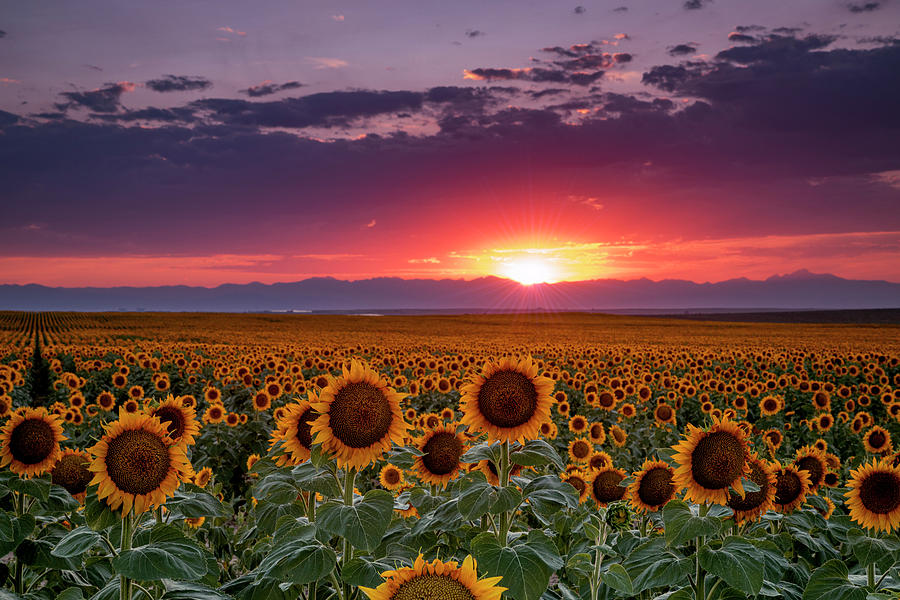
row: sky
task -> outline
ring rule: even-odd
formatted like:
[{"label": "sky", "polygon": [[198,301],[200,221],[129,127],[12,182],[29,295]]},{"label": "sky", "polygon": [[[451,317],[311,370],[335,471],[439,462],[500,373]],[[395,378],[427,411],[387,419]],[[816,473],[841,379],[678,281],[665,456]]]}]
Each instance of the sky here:
[{"label": "sky", "polygon": [[0,283],[64,286],[164,285],[296,281],[310,276],[462,278],[497,275],[530,282],[611,278],[687,279],[701,282],[743,277],[761,279],[802,269],[856,279],[900,279],[900,0],[746,0],[476,1],[192,1],[141,3],[87,0],[6,3],[0,19]]}]

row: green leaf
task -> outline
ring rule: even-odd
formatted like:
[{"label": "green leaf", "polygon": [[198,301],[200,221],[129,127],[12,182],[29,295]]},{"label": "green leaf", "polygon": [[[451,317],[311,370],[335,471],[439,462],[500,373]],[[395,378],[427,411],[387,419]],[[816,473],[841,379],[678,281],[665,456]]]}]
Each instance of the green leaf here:
[{"label": "green leaf", "polygon": [[378,546],[391,521],[393,506],[393,497],[389,492],[382,490],[371,490],[359,501],[350,507],[335,501],[327,502],[319,507],[316,524],[330,534],[344,537],[356,548],[370,551]]},{"label": "green leaf", "polygon": [[832,559],[813,571],[802,596],[802,600],[866,600],[866,589],[851,584],[848,579],[848,568],[843,562],[837,559]]},{"label": "green leaf", "polygon": [[355,557],[348,562],[342,569],[341,576],[343,582],[355,587],[362,586],[374,588],[381,584],[384,580],[381,576],[382,572],[393,569],[394,565],[381,561],[382,562],[372,560],[366,557]]},{"label": "green leaf", "polygon": [[100,531],[119,523],[122,521],[122,516],[120,511],[115,511],[110,510],[106,502],[98,499],[96,491],[96,488],[89,488],[85,503],[84,516],[87,523],[93,530]]},{"label": "green leaf", "polygon": [[462,482],[462,489],[459,495],[458,504],[459,511],[465,520],[474,520],[479,518],[489,512],[491,506],[496,500],[496,488],[488,483],[483,477],[473,477]]},{"label": "green leaf", "polygon": [[315,465],[308,461],[293,468],[291,474],[297,487],[305,491],[317,492],[321,494],[326,498],[337,497],[341,496],[341,490],[331,473],[327,471],[317,469]]},{"label": "green leaf", "polygon": [[717,544],[710,543],[700,548],[699,559],[701,566],[709,572],[721,578],[732,587],[743,592],[748,595],[755,595],[759,593],[764,579],[764,566],[762,553],[752,544],[740,538],[731,536],[726,538],[721,546],[717,548]]},{"label": "green leaf", "polygon": [[552,475],[533,478],[523,489],[523,495],[535,509],[545,514],[550,514],[564,507],[571,508],[577,507],[579,503],[578,495],[573,486]]},{"label": "green leaf", "polygon": [[620,564],[614,562],[605,573],[601,575],[601,581],[609,587],[626,595],[630,596],[634,594],[633,585],[630,577],[624,567]]},{"label": "green leaf", "polygon": [[80,503],[64,488],[58,485],[52,485],[49,491],[48,500],[42,503],[44,507],[48,512],[55,513],[67,513],[75,511],[80,507]]},{"label": "green leaf", "polygon": [[208,587],[197,583],[181,582],[165,580],[166,593],[162,596],[161,600],[231,600],[230,596]]},{"label": "green leaf", "polygon": [[546,553],[546,549],[539,550],[528,543],[505,547],[501,546],[493,534],[485,532],[477,536],[471,543],[471,551],[478,562],[480,572],[482,568],[488,576],[502,576],[500,586],[509,588],[505,596],[517,600],[538,600],[546,591],[552,571],[542,556]]},{"label": "green leaf", "polygon": [[685,582],[693,567],[693,560],[676,554],[667,548],[665,540],[661,537],[655,537],[635,548],[627,557],[623,564],[633,583],[634,594],[638,594],[648,589],[659,587],[675,587]]},{"label": "green leaf", "polygon": [[718,517],[700,517],[696,505],[692,507],[679,500],[672,500],[663,508],[663,520],[665,527],[665,533],[666,541],[669,546],[678,546],[702,536],[711,536],[716,534],[720,531],[722,524]]},{"label": "green leaf", "polygon": [[569,574],[575,574],[584,579],[588,579],[591,577],[593,569],[593,563],[591,555],[585,552],[581,552],[570,556],[565,566],[566,572]]},{"label": "green leaf", "polygon": [[51,486],[51,480],[47,477],[26,479],[17,477],[9,480],[9,489],[15,491],[37,498],[44,502],[48,500]]},{"label": "green leaf", "polygon": [[232,513],[215,497],[197,486],[185,485],[183,489],[178,490],[172,498],[166,502],[166,507],[171,511],[176,511],[186,518],[213,517],[227,517]]},{"label": "green leaf", "polygon": [[510,459],[512,463],[524,466],[539,466],[551,464],[561,471],[565,469],[565,463],[555,449],[543,439],[534,439],[526,442],[525,445],[511,452]]},{"label": "green leaf", "polygon": [[56,600],[83,600],[84,597],[81,589],[77,587],[69,587],[56,596]]},{"label": "green leaf", "polygon": [[289,581],[296,584],[307,584],[318,580],[329,574],[336,565],[337,559],[335,552],[330,548],[316,542],[311,542],[304,540],[296,540],[276,547],[271,553],[267,555],[256,569],[257,579],[261,579],[265,577],[283,581]]},{"label": "green leaf", "polygon": [[31,535],[34,530],[36,524],[36,520],[34,516],[30,514],[26,514],[19,517],[10,517],[5,513],[1,513],[7,518],[2,527],[3,532],[0,535],[0,557],[15,549],[20,543]]},{"label": "green leaf", "polygon": [[113,567],[121,575],[140,581],[155,581],[165,579],[197,580],[207,573],[207,567],[203,551],[193,543],[168,541],[149,544],[123,552],[113,560]]},{"label": "green leaf", "polygon": [[863,567],[875,563],[881,571],[887,570],[896,562],[895,557],[900,548],[900,541],[896,537],[874,538],[869,537],[861,530],[856,527],[847,531],[847,541],[857,559]]},{"label": "green leaf", "polygon": [[468,463],[474,463],[483,460],[489,460],[499,467],[501,454],[501,444],[498,442],[491,444],[483,443],[475,446],[468,450],[460,459],[461,462]]},{"label": "green leaf", "polygon": [[92,548],[101,541],[101,535],[86,526],[81,526],[67,533],[56,545],[50,555],[61,558],[66,558],[79,557]]},{"label": "green leaf", "polygon": [[22,600],[22,597],[14,593],[4,589],[0,589],[0,600]]}]

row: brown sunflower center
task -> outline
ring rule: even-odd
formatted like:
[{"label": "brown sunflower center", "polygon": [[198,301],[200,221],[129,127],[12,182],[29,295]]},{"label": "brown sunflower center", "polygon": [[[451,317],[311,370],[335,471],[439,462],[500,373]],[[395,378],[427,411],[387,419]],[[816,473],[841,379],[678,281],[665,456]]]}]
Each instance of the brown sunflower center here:
[{"label": "brown sunflower center", "polygon": [[176,441],[180,439],[184,433],[186,428],[186,421],[182,412],[176,408],[171,406],[164,406],[155,411],[153,414],[160,419],[161,423],[167,425],[169,435]]},{"label": "brown sunflower center", "polygon": [[810,484],[813,487],[817,486],[822,480],[825,471],[824,466],[820,460],[813,456],[804,456],[795,462],[797,468],[809,472]]},{"label": "brown sunflower center", "polygon": [[338,391],[330,407],[330,423],[334,436],[347,446],[354,448],[363,448],[371,446],[382,439],[389,431],[393,418],[390,402],[383,392],[374,385],[363,382],[353,382],[346,385]]},{"label": "brown sunflower center", "polygon": [[85,492],[88,485],[91,480],[93,475],[88,469],[89,462],[84,456],[76,454],[72,454],[62,457],[52,471],[51,476],[52,483],[64,487],[72,496]]},{"label": "brown sunflower center", "polygon": [[599,424],[593,424],[590,430],[590,435],[594,438],[599,438],[604,435],[603,425]]},{"label": "brown sunflower center", "polygon": [[746,492],[743,498],[733,491],[730,494],[727,505],[734,510],[739,511],[748,511],[756,508],[760,506],[765,502],[769,488],[767,475],[763,468],[758,463],[754,462],[751,465],[751,471],[747,478],[757,485],[760,489],[756,492]]},{"label": "brown sunflower center", "polygon": [[764,407],[766,411],[771,412],[775,411],[777,407],[777,403],[772,399],[767,399],[764,403]]},{"label": "brown sunflower center", "polygon": [[312,408],[307,408],[298,419],[297,426],[297,433],[296,438],[305,449],[310,449],[312,445],[311,425],[312,417]]},{"label": "brown sunflower center", "polygon": [[695,481],[706,489],[722,489],[730,486],[741,476],[745,463],[744,446],[737,437],[727,431],[718,431],[709,434],[699,441],[692,453],[692,474]]},{"label": "brown sunflower center", "polygon": [[108,474],[119,490],[133,494],[146,494],[158,489],[169,473],[170,465],[169,451],[160,437],[152,432],[140,430],[125,430],[109,441],[105,461]]},{"label": "brown sunflower center", "polygon": [[883,432],[878,430],[873,430],[869,436],[869,443],[872,448],[878,449],[882,447],[886,442],[886,438]]},{"label": "brown sunflower center", "polygon": [[657,407],[657,416],[660,420],[664,421],[668,421],[673,415],[671,407],[667,405],[661,405]]},{"label": "brown sunflower center", "polygon": [[25,420],[14,428],[10,438],[9,446],[12,457],[24,464],[29,465],[40,463],[52,454],[56,444],[56,438],[50,425],[42,419],[33,418]]},{"label": "brown sunflower center", "polygon": [[876,514],[888,514],[900,506],[900,482],[895,474],[883,472],[876,472],[870,474],[863,479],[858,489],[860,500],[865,508]]},{"label": "brown sunflower center", "polygon": [[597,475],[593,481],[592,486],[594,496],[598,502],[605,503],[613,502],[622,498],[626,492],[626,488],[619,485],[623,478],[621,474],[616,471],[606,471]]},{"label": "brown sunflower center", "polygon": [[450,473],[459,467],[459,459],[462,454],[463,448],[462,442],[453,434],[449,432],[440,432],[432,436],[423,447],[424,454],[422,458],[423,463],[429,472],[438,475],[444,475]]},{"label": "brown sunflower center", "polygon": [[586,442],[582,440],[576,440],[572,447],[572,454],[575,458],[580,459],[585,459],[590,455],[591,451],[591,446]]},{"label": "brown sunflower center", "polygon": [[644,474],[638,488],[638,496],[643,503],[649,506],[654,507],[662,505],[666,503],[673,497],[675,489],[672,480],[672,474],[669,469],[661,467],[654,467]]},{"label": "brown sunflower center", "polygon": [[775,503],[782,505],[788,505],[794,501],[802,493],[802,483],[799,477],[794,473],[790,471],[783,471],[778,474],[776,485]]},{"label": "brown sunflower center", "polygon": [[400,472],[396,469],[390,468],[385,470],[384,474],[384,478],[387,483],[391,485],[396,484],[400,482]]},{"label": "brown sunflower center", "polygon": [[391,600],[477,600],[471,592],[464,584],[446,575],[420,574],[400,586],[391,596]]},{"label": "brown sunflower center", "polygon": [[615,398],[612,393],[606,392],[601,392],[598,397],[598,403],[603,407],[612,407],[615,403]]},{"label": "brown sunflower center", "polygon": [[489,377],[482,385],[478,395],[478,404],[479,410],[486,420],[493,425],[506,428],[516,427],[528,422],[535,413],[538,406],[538,400],[537,391],[531,379],[519,372],[510,370],[501,370]]},{"label": "brown sunflower center", "polygon": [[571,485],[578,491],[579,495],[586,489],[586,482],[581,477],[572,475],[568,477],[566,481]]}]

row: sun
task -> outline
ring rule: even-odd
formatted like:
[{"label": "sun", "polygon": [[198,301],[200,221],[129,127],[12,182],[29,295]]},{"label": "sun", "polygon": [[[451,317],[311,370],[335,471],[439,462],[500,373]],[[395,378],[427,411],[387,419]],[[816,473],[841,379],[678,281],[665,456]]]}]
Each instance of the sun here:
[{"label": "sun", "polygon": [[553,264],[546,260],[530,257],[528,258],[514,260],[506,264],[502,271],[503,275],[524,285],[528,286],[540,283],[552,283],[558,280],[558,274]]}]

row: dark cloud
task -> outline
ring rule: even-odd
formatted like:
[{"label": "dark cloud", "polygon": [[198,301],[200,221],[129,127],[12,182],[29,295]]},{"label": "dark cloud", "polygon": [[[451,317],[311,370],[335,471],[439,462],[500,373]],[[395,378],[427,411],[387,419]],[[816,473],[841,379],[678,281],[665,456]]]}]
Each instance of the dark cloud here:
[{"label": "dark cloud", "polygon": [[584,14],[587,10],[584,6],[580,6],[580,5],[575,7],[573,12],[576,14]]},{"label": "dark cloud", "polygon": [[692,44],[679,44],[669,48],[667,53],[672,56],[683,56],[693,54],[697,51],[696,45]]},{"label": "dark cloud", "polygon": [[522,69],[496,68],[478,68],[464,71],[467,79],[490,81],[529,81],[539,83],[568,83],[581,86],[589,85],[603,77],[605,71],[585,72],[570,72],[566,69],[558,68],[533,67]]},{"label": "dark cloud", "polygon": [[732,42],[737,42],[741,43],[744,42],[748,43],[752,43],[757,41],[755,37],[741,33],[736,31],[732,32],[728,36],[728,40]]},{"label": "dark cloud", "polygon": [[190,104],[192,108],[206,112],[211,118],[224,124],[255,127],[305,128],[314,126],[335,127],[347,126],[356,119],[417,109],[421,108],[424,96],[421,92],[401,91],[342,91],[321,93],[295,98],[288,98],[278,101],[256,102],[234,99],[201,99]]},{"label": "dark cloud", "polygon": [[792,36],[803,30],[799,27],[777,27],[772,30],[773,33],[778,34]]},{"label": "dark cloud", "polygon": [[20,118],[18,116],[12,113],[7,112],[0,110],[0,127],[7,126],[17,122]]},{"label": "dark cloud", "polygon": [[852,13],[860,13],[871,12],[877,10],[882,6],[882,2],[878,1],[872,1],[874,2],[856,3],[851,3],[847,5],[847,9]]},{"label": "dark cloud", "polygon": [[563,88],[549,88],[541,90],[533,91],[526,92],[530,97],[534,99],[539,99],[548,96],[552,96],[562,94],[567,92],[570,90]]},{"label": "dark cloud", "polygon": [[0,30],[0,38],[2,38],[6,36],[7,35],[6,31],[2,30]]},{"label": "dark cloud", "polygon": [[669,111],[674,109],[675,105],[671,100],[662,98],[655,98],[651,100],[643,100],[633,96],[611,93],[607,93],[602,95],[602,110],[607,113],[630,114],[649,111]]},{"label": "dark cloud", "polygon": [[113,114],[98,114],[93,117],[109,121],[131,122],[136,121],[155,121],[169,123],[189,123],[195,120],[195,111],[189,108],[183,107],[178,107],[166,109],[152,107],[148,107],[143,109],[127,111]]},{"label": "dark cloud", "polygon": [[739,25],[735,27],[736,31],[740,33],[756,32],[765,31],[765,27],[758,25]]},{"label": "dark cloud", "polygon": [[239,91],[251,97],[260,97],[277,93],[283,91],[293,89],[297,89],[305,85],[297,81],[290,81],[281,84],[277,84],[270,82],[265,82]]},{"label": "dark cloud", "polygon": [[83,107],[97,113],[110,113],[118,111],[121,107],[120,98],[125,92],[134,91],[135,84],[130,82],[107,83],[104,87],[95,90],[80,92],[64,92],[60,94],[69,102],[55,104],[59,110],[64,111],[70,108]]},{"label": "dark cloud", "polygon": [[154,91],[163,93],[168,92],[205,90],[212,86],[212,82],[204,77],[196,76],[177,76],[169,74],[157,79],[150,80],[145,82],[146,87]]},{"label": "dark cloud", "polygon": [[698,10],[703,8],[713,0],[686,0],[683,5],[684,9],[689,10]]},{"label": "dark cloud", "polygon": [[613,9],[613,12],[626,12],[628,11],[628,7],[626,6],[620,6]]},{"label": "dark cloud", "polygon": [[783,60],[790,60],[797,57],[807,56],[810,51],[823,49],[835,41],[837,36],[812,34],[802,38],[797,38],[792,36],[770,35],[756,45],[730,48],[717,53],[717,59],[742,63],[765,62],[777,62]]},{"label": "dark cloud", "polygon": [[477,37],[486,35],[486,33],[482,31],[478,30],[467,30],[465,33],[466,36],[470,38],[475,38]]}]

